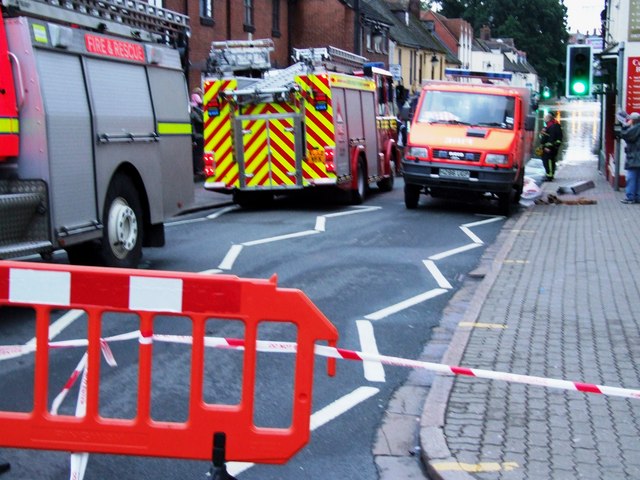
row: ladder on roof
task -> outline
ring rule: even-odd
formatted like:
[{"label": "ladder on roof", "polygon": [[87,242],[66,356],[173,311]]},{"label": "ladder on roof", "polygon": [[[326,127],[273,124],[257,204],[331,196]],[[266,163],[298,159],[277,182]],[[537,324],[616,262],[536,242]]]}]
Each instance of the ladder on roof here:
[{"label": "ladder on roof", "polygon": [[362,68],[368,60],[367,58],[336,47],[329,46],[322,48],[293,49],[293,56],[296,61],[302,61],[307,62],[317,67],[321,65],[327,68]]},{"label": "ladder on roof", "polygon": [[188,16],[166,9],[154,6],[139,0],[0,0],[0,4],[10,12],[18,12],[48,20],[53,20],[69,24],[78,25],[100,32],[146,41],[160,42],[172,45],[179,45],[185,43],[190,34],[189,21]]},{"label": "ladder on roof", "polygon": [[212,42],[208,62],[208,70],[212,72],[217,72],[223,74],[227,74],[245,70],[253,70],[266,71],[271,68],[270,54],[274,49],[274,44],[272,39],[259,39],[255,40],[238,40],[218,41]]},{"label": "ladder on roof", "polygon": [[283,69],[270,71],[266,77],[257,81],[250,86],[243,89],[226,91],[225,94],[234,97],[239,104],[251,103],[257,101],[275,101],[275,98],[285,93],[299,90],[299,86],[295,81],[295,77],[309,73],[309,66],[304,63],[300,62]]}]

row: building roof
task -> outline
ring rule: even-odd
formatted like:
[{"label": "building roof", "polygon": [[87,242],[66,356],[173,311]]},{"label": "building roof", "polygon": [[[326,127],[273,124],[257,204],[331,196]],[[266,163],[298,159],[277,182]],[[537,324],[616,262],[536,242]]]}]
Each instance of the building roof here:
[{"label": "building roof", "polygon": [[[409,4],[408,0],[362,0],[361,7],[368,12],[373,11],[380,15],[384,16],[391,25],[390,30],[390,37],[398,44],[412,48],[429,50],[446,55],[448,62],[451,53],[433,34],[426,29],[418,19],[411,15],[407,15],[408,20],[408,24],[403,21],[401,17],[407,12]],[[452,57],[452,61],[457,61],[456,57]]]}]

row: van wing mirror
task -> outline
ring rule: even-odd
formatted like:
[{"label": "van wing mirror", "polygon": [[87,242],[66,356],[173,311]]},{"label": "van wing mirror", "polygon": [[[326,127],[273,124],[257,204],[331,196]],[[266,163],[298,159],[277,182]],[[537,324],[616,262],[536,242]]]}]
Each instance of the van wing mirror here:
[{"label": "van wing mirror", "polygon": [[528,131],[534,131],[535,129],[536,121],[537,117],[533,114],[530,114],[526,116],[525,121],[525,130]]}]

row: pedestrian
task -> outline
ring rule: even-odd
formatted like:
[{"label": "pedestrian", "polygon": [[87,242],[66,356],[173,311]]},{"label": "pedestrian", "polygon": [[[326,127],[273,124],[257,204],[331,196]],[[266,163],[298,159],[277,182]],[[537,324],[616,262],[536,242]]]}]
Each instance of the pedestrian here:
[{"label": "pedestrian", "polygon": [[192,125],[192,156],[194,181],[204,179],[204,124],[202,92],[201,88],[197,88],[192,91],[190,106],[191,104],[191,112],[190,116]]},{"label": "pedestrian", "polygon": [[621,202],[625,204],[640,203],[640,113],[633,111],[629,116],[622,128],[621,137],[626,143],[625,149],[626,159],[625,163],[626,177],[625,197]]},{"label": "pedestrian", "polygon": [[563,132],[560,123],[556,120],[555,115],[550,112],[544,115],[545,125],[540,134],[540,140],[542,148],[542,160],[545,171],[545,181],[553,181],[555,176],[558,151],[559,151],[563,138]]}]

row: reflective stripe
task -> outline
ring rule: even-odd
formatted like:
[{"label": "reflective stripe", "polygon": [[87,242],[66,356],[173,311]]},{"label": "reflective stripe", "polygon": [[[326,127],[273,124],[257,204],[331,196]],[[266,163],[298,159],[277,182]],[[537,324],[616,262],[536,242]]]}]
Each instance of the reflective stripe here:
[{"label": "reflective stripe", "polygon": [[15,134],[19,133],[19,120],[16,118],[0,118],[0,134]]},{"label": "reflective stripe", "polygon": [[158,123],[157,128],[159,135],[192,135],[192,125],[189,123],[168,123]]}]

